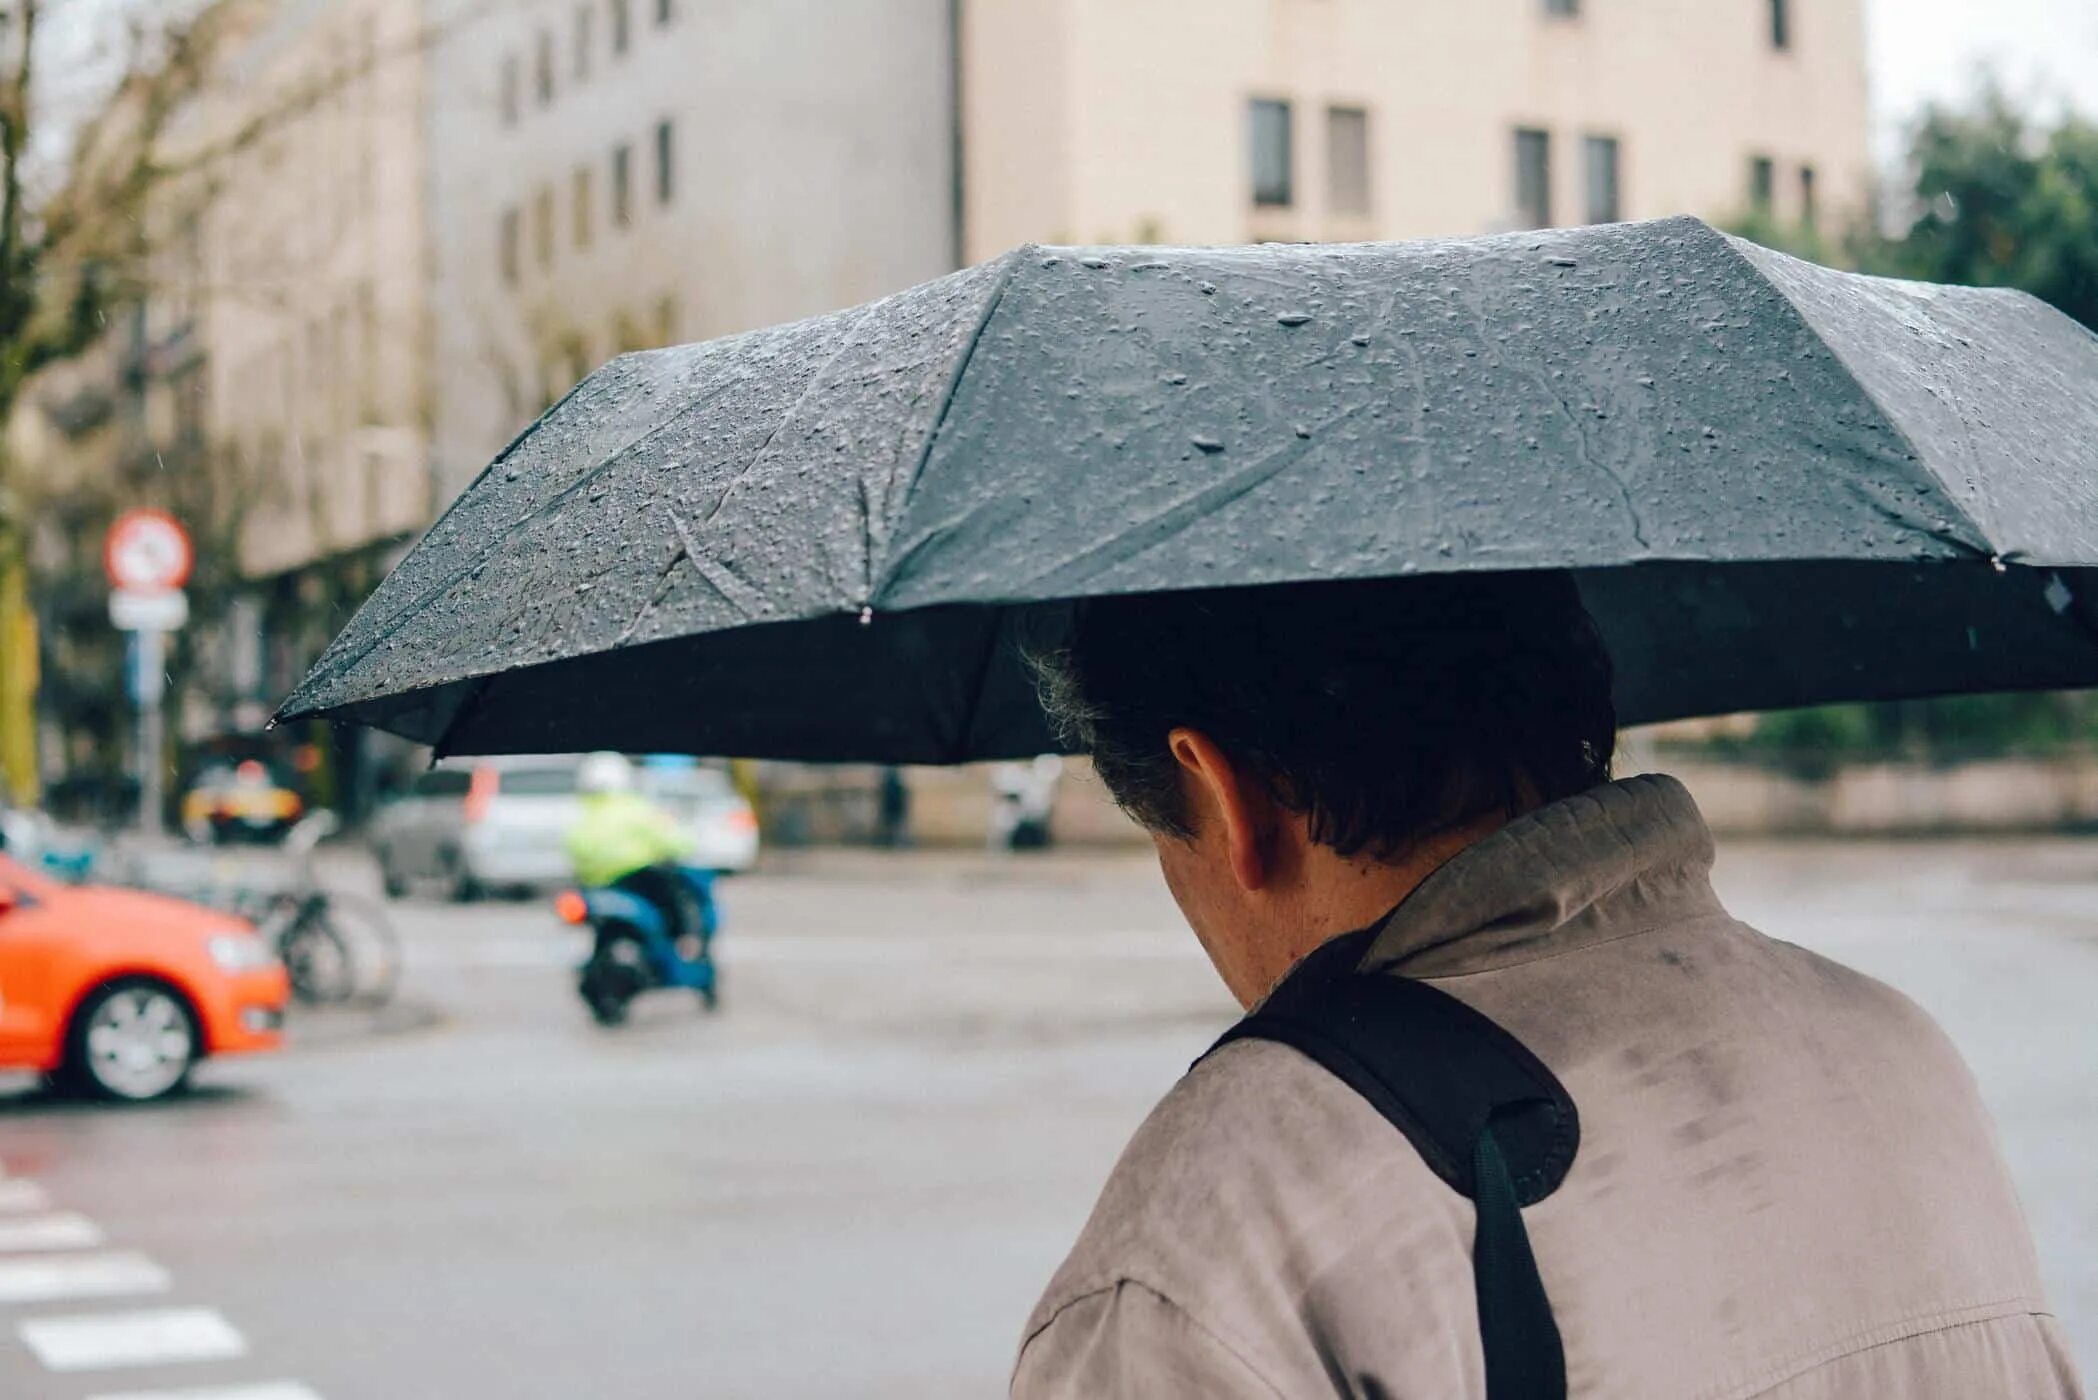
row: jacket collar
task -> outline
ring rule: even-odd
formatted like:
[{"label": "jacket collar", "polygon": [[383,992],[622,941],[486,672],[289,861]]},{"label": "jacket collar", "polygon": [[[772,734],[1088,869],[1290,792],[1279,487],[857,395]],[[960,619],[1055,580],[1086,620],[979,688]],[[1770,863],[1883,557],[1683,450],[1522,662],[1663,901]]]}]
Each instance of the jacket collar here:
[{"label": "jacket collar", "polygon": [[1689,793],[1675,778],[1647,774],[1607,784],[1528,813],[1459,853],[1430,876],[1389,916],[1373,939],[1362,966],[1417,977],[1452,976],[1530,961],[1687,919],[1724,914],[1708,878],[1714,857],[1713,839]]}]

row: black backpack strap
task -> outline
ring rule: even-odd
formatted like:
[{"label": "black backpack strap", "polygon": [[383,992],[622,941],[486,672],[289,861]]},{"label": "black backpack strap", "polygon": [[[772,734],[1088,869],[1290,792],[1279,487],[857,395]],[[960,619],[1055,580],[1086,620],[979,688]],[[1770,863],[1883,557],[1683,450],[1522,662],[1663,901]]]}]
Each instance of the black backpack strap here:
[{"label": "black backpack strap", "polygon": [[1439,1178],[1476,1203],[1474,1271],[1489,1400],[1562,1400],[1566,1392],[1563,1347],[1521,1217],[1521,1208],[1547,1197],[1564,1179],[1579,1146],[1576,1107],[1560,1082],[1526,1047],[1488,1017],[1424,982],[1359,969],[1374,929],[1331,941],[1303,961],[1263,1004],[1224,1035],[1213,1049],[1247,1037],[1280,1041],[1306,1054],[1355,1089],[1400,1130]]}]

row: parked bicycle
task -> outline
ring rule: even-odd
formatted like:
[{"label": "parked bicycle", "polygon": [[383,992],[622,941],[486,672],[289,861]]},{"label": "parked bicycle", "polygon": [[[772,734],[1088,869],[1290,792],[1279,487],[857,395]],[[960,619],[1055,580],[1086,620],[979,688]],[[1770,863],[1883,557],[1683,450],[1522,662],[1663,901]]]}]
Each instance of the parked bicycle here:
[{"label": "parked bicycle", "polygon": [[391,997],[400,971],[399,941],[390,921],[377,903],[331,891],[320,882],[313,855],[320,842],[340,827],[334,813],[320,810],[301,818],[286,835],[282,848],[293,874],[289,884],[273,890],[242,892],[236,907],[276,949],[288,972],[294,995],[307,1004],[341,1003],[357,997],[380,1003]]}]

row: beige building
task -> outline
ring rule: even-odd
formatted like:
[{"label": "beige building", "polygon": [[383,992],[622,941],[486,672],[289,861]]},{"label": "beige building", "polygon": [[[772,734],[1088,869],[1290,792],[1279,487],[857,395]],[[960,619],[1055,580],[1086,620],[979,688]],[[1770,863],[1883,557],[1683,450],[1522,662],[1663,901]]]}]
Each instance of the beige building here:
[{"label": "beige building", "polygon": [[259,580],[399,541],[425,524],[437,500],[428,469],[429,362],[421,127],[427,56],[417,0],[281,0],[257,36],[222,57],[218,74],[169,140],[170,158],[197,171],[188,188],[200,268],[194,288],[171,277],[161,294],[194,300],[196,336],[205,367],[205,432],[237,521],[240,573]]},{"label": "beige building", "polygon": [[953,44],[948,0],[508,0],[426,0],[431,17],[451,35],[432,51],[425,124],[437,470],[447,496],[461,488],[520,428],[591,369],[624,350],[709,338],[857,303],[939,275],[954,266]]},{"label": "beige building", "polygon": [[1855,211],[1870,182],[1862,0],[1029,0],[967,0],[964,25],[967,255],[975,261],[1022,241],[1229,243],[1263,240],[1392,239],[1695,213],[1717,221],[1765,204],[1783,222],[1839,222]]}]

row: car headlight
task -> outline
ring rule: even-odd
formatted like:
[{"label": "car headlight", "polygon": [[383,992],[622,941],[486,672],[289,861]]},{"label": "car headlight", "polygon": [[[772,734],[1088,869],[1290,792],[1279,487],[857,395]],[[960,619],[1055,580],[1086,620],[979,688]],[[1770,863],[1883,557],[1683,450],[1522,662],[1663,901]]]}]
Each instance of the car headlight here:
[{"label": "car headlight", "polygon": [[207,944],[209,955],[220,968],[228,972],[241,972],[259,970],[273,966],[277,961],[276,953],[268,942],[255,934],[243,932],[228,932],[211,936]]}]

